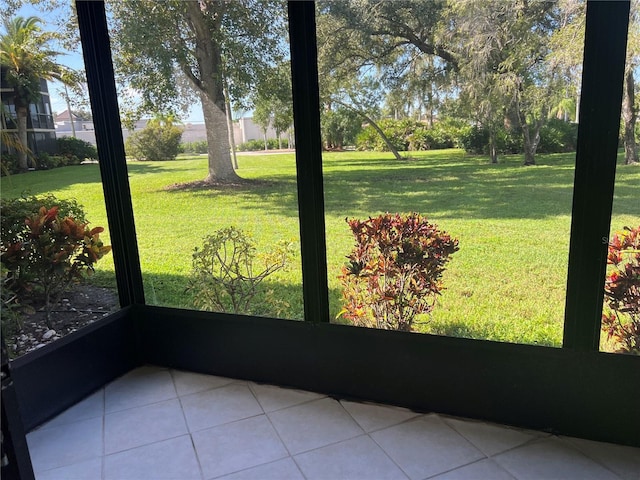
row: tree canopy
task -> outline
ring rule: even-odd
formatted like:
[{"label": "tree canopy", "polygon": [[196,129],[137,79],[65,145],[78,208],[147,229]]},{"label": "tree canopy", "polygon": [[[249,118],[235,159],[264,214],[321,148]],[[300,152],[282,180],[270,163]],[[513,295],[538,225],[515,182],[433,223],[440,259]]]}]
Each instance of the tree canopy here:
[{"label": "tree canopy", "polygon": [[230,96],[237,103],[247,98],[265,76],[270,67],[282,57],[286,38],[284,25],[285,13],[284,3],[265,0],[250,0],[231,2],[204,0],[198,2],[138,0],[112,1],[110,7],[113,18],[113,33],[116,69],[120,79],[141,96],[141,107],[146,111],[174,111],[183,110],[195,102],[201,103],[205,120],[209,150],[209,166],[208,181],[231,182],[238,180],[230,157],[224,88],[226,82]]},{"label": "tree canopy", "polygon": [[24,17],[18,16],[13,18],[6,18],[0,38],[0,63],[6,84],[13,90],[12,99],[15,106],[18,131],[18,138],[22,148],[17,150],[18,156],[19,168],[24,171],[28,169],[27,156],[28,149],[27,130],[27,120],[29,105],[36,102],[40,99],[41,81],[55,79],[67,84],[75,84],[80,80],[77,73],[57,62],[56,57],[61,54],[51,48],[50,44],[55,37],[51,32],[43,31],[41,27],[42,21],[37,17]]}]

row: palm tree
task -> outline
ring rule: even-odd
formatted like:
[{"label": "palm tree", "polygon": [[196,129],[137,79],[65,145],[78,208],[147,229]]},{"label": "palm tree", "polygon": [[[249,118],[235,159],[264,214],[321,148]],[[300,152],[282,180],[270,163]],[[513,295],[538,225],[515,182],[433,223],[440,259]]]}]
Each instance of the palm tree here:
[{"label": "palm tree", "polygon": [[13,88],[13,99],[17,116],[18,138],[23,148],[17,149],[19,166],[20,170],[26,171],[28,167],[27,160],[28,143],[27,138],[27,119],[30,103],[36,103],[40,98],[40,85],[41,79],[51,80],[55,79],[67,84],[73,84],[77,82],[77,73],[57,63],[54,58],[61,53],[49,49],[49,43],[54,37],[53,33],[42,31],[40,27],[42,21],[36,17],[23,18],[19,16],[4,21],[4,31],[0,37],[0,61],[7,86]]}]

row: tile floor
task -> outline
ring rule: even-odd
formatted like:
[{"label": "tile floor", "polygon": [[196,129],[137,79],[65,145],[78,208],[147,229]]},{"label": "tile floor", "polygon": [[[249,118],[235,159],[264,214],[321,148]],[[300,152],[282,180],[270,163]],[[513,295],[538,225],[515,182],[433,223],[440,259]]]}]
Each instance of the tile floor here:
[{"label": "tile floor", "polygon": [[640,479],[640,449],[555,436],[497,425],[430,414],[422,415],[401,408],[336,400],[319,394],[236,380],[147,366],[137,369],[118,379],[27,436],[37,480],[152,480],[341,479],[436,479],[441,480],[464,479],[581,479]]}]

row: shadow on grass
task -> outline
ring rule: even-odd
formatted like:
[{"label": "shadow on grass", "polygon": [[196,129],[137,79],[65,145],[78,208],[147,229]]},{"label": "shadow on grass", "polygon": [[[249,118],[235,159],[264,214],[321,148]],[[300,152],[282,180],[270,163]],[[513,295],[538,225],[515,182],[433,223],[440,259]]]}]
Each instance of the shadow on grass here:
[{"label": "shadow on grass", "polygon": [[[302,321],[304,317],[302,285],[296,285],[286,284],[276,281],[265,280],[261,285],[260,291],[252,301],[250,312],[243,312],[251,315]],[[148,305],[177,308],[191,310],[199,310],[194,307],[191,294],[186,289],[188,282],[188,275],[148,273],[143,273],[146,301]],[[414,333],[497,341],[485,327],[461,320],[453,322],[435,322],[431,320],[416,322]],[[342,325],[352,325],[349,321],[341,317],[335,318],[342,304],[342,290],[338,288],[330,288],[328,293],[331,309],[329,319],[330,323]],[[115,279],[113,275],[102,271],[98,276],[92,278],[89,283],[96,286],[107,287],[115,291]],[[548,346],[556,346],[551,339],[542,338],[534,344]]]},{"label": "shadow on grass", "polygon": [[[51,192],[53,188],[60,190],[79,184],[93,184],[102,182],[99,164],[84,164],[57,168],[50,170],[42,170],[10,175],[2,178],[2,198],[18,197],[23,194],[38,195]],[[141,175],[157,173],[161,166],[146,164],[127,164],[129,174]]]},{"label": "shadow on grass", "polygon": [[[571,214],[574,172],[574,153],[538,156],[539,166],[523,167],[519,156],[507,157],[498,165],[488,164],[485,158],[456,156],[451,159],[429,157],[406,161],[399,161],[382,158],[358,159],[333,158],[325,162],[324,181],[325,212],[329,215],[367,215],[382,211],[397,212],[417,211],[430,217],[459,217],[481,219],[538,219]],[[293,181],[258,187],[241,193],[249,204],[275,215],[297,216],[296,185]],[[633,167],[619,168],[619,177],[624,176],[616,183],[616,214],[639,215],[637,184],[624,177]]]}]

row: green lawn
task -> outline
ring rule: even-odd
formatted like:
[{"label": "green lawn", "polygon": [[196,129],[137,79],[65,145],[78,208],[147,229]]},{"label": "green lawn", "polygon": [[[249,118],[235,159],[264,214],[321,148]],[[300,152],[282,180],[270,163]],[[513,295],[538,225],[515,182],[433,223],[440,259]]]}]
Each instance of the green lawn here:
[{"label": "green lawn", "polygon": [[[460,251],[455,253],[443,280],[446,289],[430,319],[420,327],[425,332],[516,342],[556,345],[561,344],[573,175],[573,154],[538,156],[539,166],[522,168],[520,156],[504,157],[499,165],[490,165],[485,158],[464,155],[459,149],[412,154],[415,159],[399,162],[386,153],[368,152],[329,153],[324,155],[325,200],[331,317],[341,309],[337,273],[353,242],[344,218],[372,216],[379,213],[417,211],[460,240]],[[147,301],[154,304],[190,308],[190,301],[184,291],[191,266],[191,253],[206,234],[232,224],[252,233],[261,249],[280,239],[299,239],[294,154],[239,156],[241,177],[260,180],[256,185],[226,190],[166,190],[169,185],[205,178],[207,157],[184,157],[172,162],[133,162],[128,164]],[[2,178],[2,197],[50,192],[63,198],[75,198],[83,204],[93,225],[106,225],[98,165],[83,165]],[[619,165],[612,229],[640,223],[640,167]],[[300,263],[299,256],[290,270],[269,277],[267,288],[291,306],[281,315],[287,318],[303,318]],[[99,264],[93,282],[113,286],[113,263],[106,259]],[[257,305],[255,313],[267,313]]]}]

